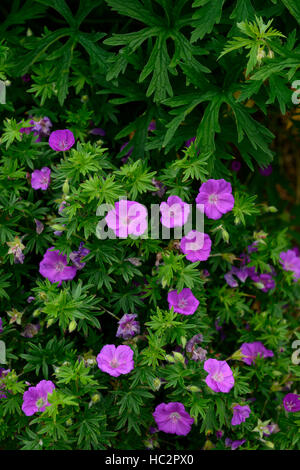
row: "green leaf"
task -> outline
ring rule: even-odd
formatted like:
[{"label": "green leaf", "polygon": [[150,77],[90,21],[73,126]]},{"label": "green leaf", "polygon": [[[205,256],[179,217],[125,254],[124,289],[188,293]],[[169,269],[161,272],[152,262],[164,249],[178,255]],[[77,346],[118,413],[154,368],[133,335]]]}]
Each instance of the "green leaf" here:
[{"label": "green leaf", "polygon": [[202,6],[193,16],[192,24],[195,28],[192,34],[191,38],[191,42],[195,42],[199,39],[203,39],[205,35],[212,32],[214,25],[219,23],[221,18],[222,12],[222,8],[225,0],[209,0],[208,2],[205,0],[197,0],[193,3],[193,7]]}]

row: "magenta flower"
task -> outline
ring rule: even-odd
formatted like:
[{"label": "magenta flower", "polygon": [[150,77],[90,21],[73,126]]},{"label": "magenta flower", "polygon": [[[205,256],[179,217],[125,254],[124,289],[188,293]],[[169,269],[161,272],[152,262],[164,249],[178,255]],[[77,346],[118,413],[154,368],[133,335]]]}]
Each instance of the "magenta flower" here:
[{"label": "magenta flower", "polygon": [[212,243],[210,237],[206,234],[192,229],[186,236],[181,239],[180,246],[181,251],[185,254],[187,259],[192,262],[200,261],[204,261],[208,259],[210,254],[211,248]]},{"label": "magenta flower", "polygon": [[234,198],[232,194],[232,189],[231,184],[223,179],[215,180],[216,179],[211,179],[201,185],[198,196],[196,197],[197,209],[203,212],[202,206],[204,206],[204,212],[208,218],[216,220],[222,217],[222,215],[232,210],[234,206]]},{"label": "magenta flower", "polygon": [[175,312],[185,315],[190,315],[194,314],[198,307],[199,302],[193,294],[190,288],[185,288],[179,293],[175,290],[168,293],[168,297],[169,309],[173,306]]},{"label": "magenta flower", "polygon": [[234,385],[235,382],[232,371],[226,361],[221,361],[214,359],[209,359],[204,362],[204,370],[209,373],[205,380],[209,388],[216,392],[228,393]]},{"label": "magenta flower", "polygon": [[115,208],[108,212],[105,218],[107,223],[108,227],[112,229],[118,237],[125,238],[132,234],[132,235],[139,236],[143,235],[146,230],[148,226],[147,216],[148,216],[146,207],[142,205],[135,201],[120,200],[122,201],[115,203]]},{"label": "magenta flower", "polygon": [[112,344],[106,344],[101,350],[97,357],[98,367],[103,371],[114,377],[118,377],[122,374],[128,374],[134,367],[133,354],[133,350],[129,346],[125,345],[121,345],[116,348],[116,346]]},{"label": "magenta flower", "polygon": [[39,271],[42,276],[48,279],[52,283],[58,282],[59,287],[63,281],[71,280],[75,277],[77,270],[75,266],[67,266],[67,257],[59,252],[59,251],[54,249],[54,247],[50,247],[46,252],[43,259],[40,263]]},{"label": "magenta flower", "polygon": [[32,174],[31,175],[31,184],[32,188],[36,190],[40,189],[45,190],[47,189],[50,183],[51,174],[51,170],[47,167],[44,167],[40,170],[34,170]]},{"label": "magenta flower", "polygon": [[65,129],[63,130],[59,130],[53,131],[50,135],[49,140],[49,144],[52,149],[56,151],[65,151],[70,149],[75,144],[75,140],[74,135],[69,129]]},{"label": "magenta flower", "polygon": [[251,278],[263,292],[267,292],[270,290],[275,288],[276,286],[276,284],[274,280],[271,275],[272,274],[266,273],[261,273],[263,274],[253,276],[253,274]]},{"label": "magenta flower", "polygon": [[186,436],[190,432],[194,419],[186,412],[183,404],[179,402],[171,402],[167,404],[163,403],[159,404],[155,409],[153,416],[159,430],[167,433]]},{"label": "magenta flower", "polygon": [[138,316],[135,314],[124,314],[118,323],[119,326],[116,335],[117,337],[121,337],[126,340],[131,338],[136,335],[140,333],[140,326],[139,322],[135,320]]},{"label": "magenta flower", "polygon": [[53,393],[55,386],[52,381],[42,380],[34,387],[30,387],[23,395],[23,399],[22,410],[26,416],[31,416],[37,412],[41,412],[45,411],[46,406],[50,406],[50,403],[48,401],[48,395]]},{"label": "magenta flower", "polygon": [[284,407],[287,412],[296,412],[300,411],[300,395],[299,395],[292,393],[288,393],[283,399],[283,403]]},{"label": "magenta flower", "polygon": [[190,211],[189,204],[183,202],[181,198],[177,196],[171,196],[167,198],[167,202],[162,202],[160,205],[160,211],[162,215],[161,219],[160,219],[163,226],[170,228],[178,227],[182,226],[187,222]]},{"label": "magenta flower", "polygon": [[245,439],[232,441],[230,438],[226,438],[225,441],[225,446],[227,447],[231,447],[231,450],[235,450],[246,442],[246,440]]},{"label": "magenta flower", "polygon": [[240,349],[244,357],[242,359],[246,364],[250,365],[255,362],[256,357],[259,355],[264,358],[273,357],[274,355],[273,351],[266,349],[264,345],[260,342],[254,342],[252,343],[243,343]]},{"label": "magenta flower", "polygon": [[238,425],[245,421],[249,416],[251,412],[250,407],[246,405],[245,406],[237,405],[233,407],[233,416],[231,422],[231,423],[233,426]]},{"label": "magenta flower", "polygon": [[300,279],[300,258],[297,254],[297,250],[296,252],[294,248],[293,250],[288,250],[285,252],[281,252],[280,254],[279,261],[285,271],[289,271],[293,272],[295,281],[299,279]]}]

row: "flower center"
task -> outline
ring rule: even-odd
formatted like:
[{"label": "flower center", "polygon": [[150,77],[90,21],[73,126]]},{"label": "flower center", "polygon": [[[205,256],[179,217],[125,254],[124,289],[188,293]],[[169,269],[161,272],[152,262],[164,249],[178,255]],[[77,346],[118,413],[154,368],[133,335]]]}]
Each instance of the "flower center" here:
[{"label": "flower center", "polygon": [[209,203],[214,204],[216,204],[218,201],[218,195],[216,194],[211,194],[209,197]]},{"label": "flower center", "polygon": [[179,308],[185,308],[187,305],[187,300],[183,298],[179,300],[178,304]]},{"label": "flower center", "polygon": [[290,410],[293,410],[294,406],[294,403],[292,402],[286,402],[286,408]]},{"label": "flower center", "polygon": [[36,403],[36,405],[39,409],[45,406],[47,402],[45,398],[39,398]]},{"label": "flower center", "polygon": [[169,417],[172,422],[175,423],[180,419],[180,417],[179,413],[175,412],[174,412],[172,413],[171,413]]},{"label": "flower center", "polygon": [[120,365],[119,364],[116,358],[115,358],[111,360],[110,365],[112,368],[116,368]]},{"label": "flower center", "polygon": [[223,374],[219,372],[220,373],[216,372],[218,373],[214,374],[212,378],[217,382],[222,382],[223,380]]},{"label": "flower center", "polygon": [[55,268],[57,272],[62,272],[64,269],[65,265],[61,262],[60,262],[56,264]]}]

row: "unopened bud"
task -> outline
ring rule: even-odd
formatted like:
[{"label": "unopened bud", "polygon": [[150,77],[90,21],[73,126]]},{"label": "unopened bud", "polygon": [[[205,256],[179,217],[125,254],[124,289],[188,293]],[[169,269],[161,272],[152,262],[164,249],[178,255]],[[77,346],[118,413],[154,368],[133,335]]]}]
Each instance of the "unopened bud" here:
[{"label": "unopened bud", "polygon": [[93,403],[95,403],[99,402],[101,397],[99,393],[97,393],[93,395],[91,399]]},{"label": "unopened bud", "polygon": [[185,359],[183,355],[181,353],[177,352],[173,352],[173,355],[176,361],[176,362],[180,362],[184,364],[185,363]]},{"label": "unopened bud", "polygon": [[63,185],[63,192],[66,196],[69,192],[69,186],[68,179],[66,179]]},{"label": "unopened bud", "polygon": [[194,393],[199,392],[202,390],[196,386],[192,385],[188,386],[187,385],[186,389],[191,392]]},{"label": "unopened bud", "polygon": [[74,331],[76,329],[77,325],[76,321],[74,320],[72,320],[69,325],[68,329],[70,333]]}]

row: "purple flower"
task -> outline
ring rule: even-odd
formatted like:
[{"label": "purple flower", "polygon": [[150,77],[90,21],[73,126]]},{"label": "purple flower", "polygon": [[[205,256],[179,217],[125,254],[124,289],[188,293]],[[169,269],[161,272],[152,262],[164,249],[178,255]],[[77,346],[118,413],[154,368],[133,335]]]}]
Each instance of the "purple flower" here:
[{"label": "purple flower", "polygon": [[106,134],[105,130],[101,128],[95,128],[91,130],[90,129],[90,134],[94,135],[105,136]]},{"label": "purple flower", "polygon": [[271,165],[267,166],[269,167],[263,168],[259,168],[259,172],[264,176],[268,176],[272,174],[273,169]]},{"label": "purple flower", "polygon": [[183,202],[181,198],[177,196],[171,196],[167,198],[167,202],[162,202],[160,205],[160,211],[162,215],[161,220],[162,225],[169,228],[180,227],[184,225],[187,222],[190,211],[189,204]]},{"label": "purple flower", "polygon": [[[133,151],[134,146],[130,146],[132,147],[129,147],[127,152],[123,158],[121,160],[124,164],[126,163],[128,159],[131,155]],[[129,141],[126,141],[120,148],[120,153],[129,145]]]},{"label": "purple flower", "polygon": [[194,347],[192,351],[191,359],[197,362],[202,362],[206,360],[207,352],[208,351],[201,347]]},{"label": "purple flower", "polygon": [[48,395],[53,393],[55,386],[52,381],[42,380],[34,387],[30,387],[23,395],[23,399],[22,410],[26,416],[31,416],[37,412],[41,412],[45,411],[46,406],[50,406],[50,403],[48,401]]},{"label": "purple flower", "polygon": [[190,146],[196,139],[195,135],[194,137],[193,137],[189,139],[185,142],[185,145],[187,148],[190,147]]},{"label": "purple flower", "polygon": [[238,287],[238,282],[234,279],[232,271],[231,271],[224,275],[224,278],[228,285],[233,288]]},{"label": "purple flower", "polygon": [[289,271],[293,272],[295,281],[299,279],[300,279],[300,258],[297,254],[297,253],[294,248],[293,250],[288,250],[285,252],[281,252],[280,254],[279,261],[285,271]]},{"label": "purple flower", "polygon": [[227,447],[231,447],[231,450],[235,450],[246,442],[246,440],[245,439],[232,441],[230,438],[226,438],[225,441],[225,446]]},{"label": "purple flower", "polygon": [[186,436],[190,432],[194,419],[186,412],[183,404],[179,402],[171,402],[169,403],[162,403],[156,406],[153,416],[158,427],[159,431],[167,433]]},{"label": "purple flower", "polygon": [[31,323],[26,325],[24,330],[21,334],[21,336],[28,338],[31,338],[35,336],[38,332],[40,328],[40,325],[38,324],[31,324]]},{"label": "purple flower", "polygon": [[30,82],[31,78],[30,74],[27,73],[23,75],[22,74],[21,78],[24,83],[26,83]]},{"label": "purple flower", "polygon": [[54,249],[54,247],[50,247],[46,252],[43,259],[40,263],[39,271],[42,276],[48,279],[52,283],[59,282],[59,287],[63,281],[71,280],[75,277],[77,270],[75,266],[67,266],[67,257],[59,252],[59,251]]},{"label": "purple flower", "polygon": [[214,359],[207,359],[204,364],[204,370],[209,373],[205,380],[209,388],[216,392],[228,393],[234,385],[235,382],[232,371],[226,361],[221,361]]},{"label": "purple flower", "polygon": [[241,168],[241,162],[240,162],[236,160],[235,160],[231,163],[231,167],[232,171],[238,172]]},{"label": "purple flower", "polygon": [[69,129],[65,129],[63,130],[59,130],[53,131],[50,135],[49,140],[49,144],[52,149],[56,151],[64,151],[68,150],[75,144],[75,140],[74,135]]},{"label": "purple flower", "polygon": [[279,432],[279,428],[277,424],[273,423],[272,423],[268,425],[267,425],[262,428],[264,430],[263,433],[264,436],[268,436],[274,433],[275,433]]},{"label": "purple flower", "polygon": [[49,135],[50,134],[50,130],[52,126],[52,122],[51,121],[48,117],[44,117],[37,121],[33,121],[34,125],[32,129],[37,132],[40,137],[44,137]]},{"label": "purple flower", "polygon": [[27,298],[27,302],[30,303],[35,300],[35,297],[34,296],[30,296]]},{"label": "purple flower", "polygon": [[254,279],[254,276],[252,276],[252,280],[256,280],[255,281],[260,289],[263,291],[261,292],[267,292],[270,290],[275,288],[276,286],[276,284],[271,275],[272,274],[266,273],[262,273],[264,274],[261,274]]},{"label": "purple flower", "polygon": [[180,313],[184,315],[190,315],[194,314],[198,307],[199,302],[193,294],[190,288],[185,288],[179,293],[175,290],[168,293],[168,297],[169,309],[174,308],[174,312]]},{"label": "purple flower", "polygon": [[148,216],[146,207],[135,201],[120,200],[122,201],[115,203],[115,208],[108,212],[105,218],[107,223],[108,227],[112,229],[118,237],[125,238],[132,234],[136,236],[140,236],[146,231],[148,224],[147,220],[147,216]]},{"label": "purple flower", "polygon": [[1,316],[0,318],[0,333],[4,332],[3,331],[3,322]]},{"label": "purple flower", "polygon": [[[257,247],[259,242],[258,241],[254,241],[252,244],[248,245],[247,250],[249,254],[254,253],[252,252],[257,252],[258,250],[258,248]],[[249,260],[250,262],[250,257]]]},{"label": "purple flower", "polygon": [[37,234],[41,234],[43,232],[44,228],[44,224],[37,219],[34,219],[36,226],[36,232]]},{"label": "purple flower", "polygon": [[25,127],[20,128],[20,133],[28,135],[29,135],[32,131],[34,135],[38,137],[37,138],[35,141],[37,143],[41,141],[41,137],[38,132],[39,131],[34,130],[34,127],[35,121],[33,120],[30,121],[31,126]]},{"label": "purple flower", "polygon": [[79,246],[78,251],[75,251],[70,254],[70,259],[74,266],[79,270],[83,269],[83,268],[86,264],[85,262],[81,262],[82,259],[90,253],[90,250],[84,247],[84,243],[82,241]]},{"label": "purple flower", "polygon": [[256,357],[259,355],[264,358],[272,357],[275,355],[274,354],[271,350],[267,350],[264,345],[260,342],[255,342],[251,343],[243,343],[240,349],[244,357],[242,359],[246,364],[250,365],[255,362]]},{"label": "purple flower", "polygon": [[7,398],[6,394],[2,392],[5,391],[5,384],[3,383],[1,383],[2,382],[1,378],[6,376],[10,371],[10,369],[5,370],[5,369],[0,367],[0,394],[0,399]]},{"label": "purple flower", "polygon": [[32,188],[36,190],[40,189],[45,190],[47,189],[50,183],[51,174],[51,170],[47,167],[44,167],[40,170],[34,170],[32,174],[31,175],[31,184]]},{"label": "purple flower", "polygon": [[150,122],[148,127],[148,131],[154,131],[156,128],[156,124],[155,120],[151,120],[151,122]]},{"label": "purple flower", "polygon": [[251,412],[250,407],[246,405],[245,406],[237,405],[233,407],[233,416],[231,422],[231,423],[233,426],[238,425],[245,421],[249,416]]},{"label": "purple flower", "polygon": [[211,248],[212,243],[210,237],[206,234],[192,229],[186,236],[181,239],[180,246],[181,251],[185,254],[187,259],[192,262],[200,261],[204,261],[208,259],[210,254]]},{"label": "purple flower", "polygon": [[153,187],[154,185],[157,189],[157,191],[153,192],[152,191],[152,195],[156,195],[161,198],[162,198],[166,191],[166,186],[162,183],[154,178],[152,180]]},{"label": "purple flower", "polygon": [[201,185],[198,196],[196,197],[197,209],[203,212],[203,204],[204,206],[204,212],[208,218],[216,220],[222,217],[222,215],[232,210],[234,206],[234,198],[232,194],[232,189],[231,184],[223,179],[215,180],[216,179],[211,179]]},{"label": "purple flower", "polygon": [[288,393],[283,399],[283,403],[284,407],[287,412],[296,412],[300,411],[300,395],[299,395],[292,393]]},{"label": "purple flower", "polygon": [[124,314],[118,323],[119,326],[116,335],[117,337],[121,337],[126,340],[140,333],[140,326],[139,322],[134,319],[137,318],[137,314]]},{"label": "purple flower", "polygon": [[217,439],[221,439],[223,436],[224,432],[222,430],[218,430],[217,432],[216,430],[216,435]]},{"label": "purple flower", "polygon": [[203,341],[203,336],[200,332],[200,334],[195,335],[187,342],[186,347],[186,351],[191,354],[191,359],[197,362],[202,362],[207,359],[206,358],[207,352],[208,351],[201,347],[196,346],[199,344]]},{"label": "purple flower", "polygon": [[203,339],[203,335],[201,333],[196,335],[195,335],[187,342],[186,347],[186,351],[190,353],[191,353],[195,345],[198,344],[202,343]]},{"label": "purple flower", "polygon": [[114,377],[118,377],[122,374],[128,374],[134,367],[133,354],[133,350],[129,346],[125,345],[121,345],[116,348],[116,346],[111,344],[106,344],[101,350],[97,357],[97,363],[99,368],[103,371]]}]

